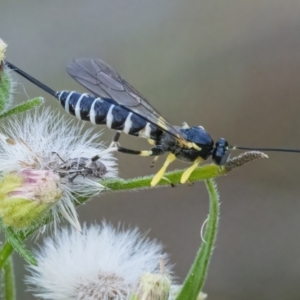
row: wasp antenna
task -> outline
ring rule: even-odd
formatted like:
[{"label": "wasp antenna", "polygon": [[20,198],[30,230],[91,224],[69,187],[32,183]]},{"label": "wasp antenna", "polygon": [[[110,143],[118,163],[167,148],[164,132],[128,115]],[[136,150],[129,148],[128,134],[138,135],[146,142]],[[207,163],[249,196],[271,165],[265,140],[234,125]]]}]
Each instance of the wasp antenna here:
[{"label": "wasp antenna", "polygon": [[25,78],[29,81],[43,90],[54,97],[56,97],[56,91],[55,91],[49,87],[39,81],[33,77],[22,70],[15,66],[9,62],[5,60],[5,65],[20,75]]},{"label": "wasp antenna", "polygon": [[233,150],[237,149],[242,150],[259,151],[272,152],[283,152],[296,153],[300,153],[300,149],[296,149],[278,148],[254,148],[248,147],[232,146],[231,149]]}]

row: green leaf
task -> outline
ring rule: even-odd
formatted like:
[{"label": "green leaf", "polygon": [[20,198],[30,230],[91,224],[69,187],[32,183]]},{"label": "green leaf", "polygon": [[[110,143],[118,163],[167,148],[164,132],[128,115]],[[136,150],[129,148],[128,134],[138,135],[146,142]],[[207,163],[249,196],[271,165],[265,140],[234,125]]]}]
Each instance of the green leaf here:
[{"label": "green leaf", "polygon": [[0,119],[16,114],[24,112],[40,105],[44,102],[44,99],[41,97],[36,97],[36,98],[29,100],[18,105],[1,114],[0,115]]},{"label": "green leaf", "polygon": [[[21,257],[23,257],[26,262],[33,265],[37,265],[37,261],[36,260],[32,254],[26,247],[24,243],[25,236],[20,236],[15,233],[11,228],[4,226],[2,226],[2,228],[8,241],[16,252],[18,252]],[[0,253],[0,269],[2,268],[1,263],[2,259],[1,255],[2,250]]]},{"label": "green leaf", "polygon": [[177,300],[196,300],[203,287],[206,278],[208,267],[213,251],[214,243],[216,239],[219,217],[219,197],[216,186],[213,180],[211,179],[206,181],[206,187],[209,194],[210,200],[210,210],[208,218],[204,236],[204,240],[201,245],[199,249],[194,262],[192,266],[180,292],[176,299]]}]

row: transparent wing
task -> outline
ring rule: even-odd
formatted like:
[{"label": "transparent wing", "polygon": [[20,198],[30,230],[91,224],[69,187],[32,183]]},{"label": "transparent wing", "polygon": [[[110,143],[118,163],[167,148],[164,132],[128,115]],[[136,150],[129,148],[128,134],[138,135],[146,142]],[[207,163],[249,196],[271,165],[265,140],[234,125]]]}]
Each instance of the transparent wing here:
[{"label": "transparent wing", "polygon": [[184,144],[185,140],[181,133],[164,118],[162,117],[160,113],[153,108],[144,97],[127,82],[110,66],[102,60],[98,59],[79,58],[73,60],[68,64],[66,69],[69,75],[95,95],[102,97],[110,98],[116,101],[119,105],[124,107],[137,114],[151,123],[157,126],[175,137]]}]

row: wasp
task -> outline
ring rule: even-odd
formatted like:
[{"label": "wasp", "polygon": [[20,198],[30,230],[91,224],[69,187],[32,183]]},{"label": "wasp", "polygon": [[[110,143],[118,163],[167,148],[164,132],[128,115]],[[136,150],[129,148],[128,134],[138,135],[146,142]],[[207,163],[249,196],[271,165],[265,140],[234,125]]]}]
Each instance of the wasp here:
[{"label": "wasp", "polygon": [[[110,65],[99,59],[80,58],[71,60],[66,69],[69,75],[87,89],[91,93],[80,93],[73,91],[55,91],[15,66],[7,61],[4,63],[10,68],[57,99],[66,111],[81,120],[90,122],[96,125],[105,125],[109,128],[117,131],[113,139],[112,146],[116,146],[117,151],[128,154],[144,156],[154,156],[156,161],[158,156],[168,153],[165,163],[152,179],[151,186],[156,186],[163,176],[170,163],[177,159],[193,164],[182,173],[181,183],[185,183],[200,162],[210,157],[216,165],[221,166],[225,164],[231,151],[235,149],[246,150],[293,152],[299,153],[300,150],[273,148],[252,148],[236,146],[230,146],[226,139],[221,138],[215,142],[207,131],[201,126],[189,126],[185,122],[181,127],[172,125],[135,89],[116,72]],[[153,147],[149,150],[138,151],[121,147],[118,142],[122,132],[131,135],[147,139]]]}]

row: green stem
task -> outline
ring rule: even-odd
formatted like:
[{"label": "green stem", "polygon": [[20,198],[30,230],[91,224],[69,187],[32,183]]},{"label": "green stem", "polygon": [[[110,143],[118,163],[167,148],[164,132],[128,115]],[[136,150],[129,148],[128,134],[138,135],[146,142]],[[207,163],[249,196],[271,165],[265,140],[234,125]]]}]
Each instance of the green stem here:
[{"label": "green stem", "polygon": [[1,249],[0,252],[0,271],[3,268],[7,260],[12,253],[14,249],[10,243],[9,242],[5,242],[5,243]]},{"label": "green stem", "polygon": [[[238,167],[240,167],[250,162],[260,158],[265,158],[267,157],[264,153],[256,151],[250,151],[242,154],[227,161],[225,165],[220,167],[214,164],[203,165],[195,169],[188,179],[190,183],[197,182],[219,177],[227,174],[231,171]],[[151,176],[140,177],[127,180],[119,179],[102,181],[101,183],[109,190],[114,192],[119,191],[146,189],[152,188],[150,184],[153,178],[153,175],[149,175]],[[180,180],[182,175],[185,170],[177,170],[165,173],[163,178],[157,185],[157,187],[170,187],[171,183],[174,185],[181,185]],[[90,198],[82,198],[78,200],[79,204],[84,202]]]},{"label": "green stem", "polygon": [[177,300],[196,300],[203,287],[206,278],[208,267],[213,251],[214,243],[216,239],[219,217],[219,198],[216,186],[213,180],[211,179],[206,181],[206,186],[209,194],[210,200],[210,210],[208,218],[203,241],[192,266],[180,292],[176,299]]},{"label": "green stem", "polygon": [[8,300],[14,300],[16,299],[15,286],[15,279],[13,265],[13,261],[11,257],[10,257],[5,264],[4,269],[4,275],[5,293],[5,299]]}]

